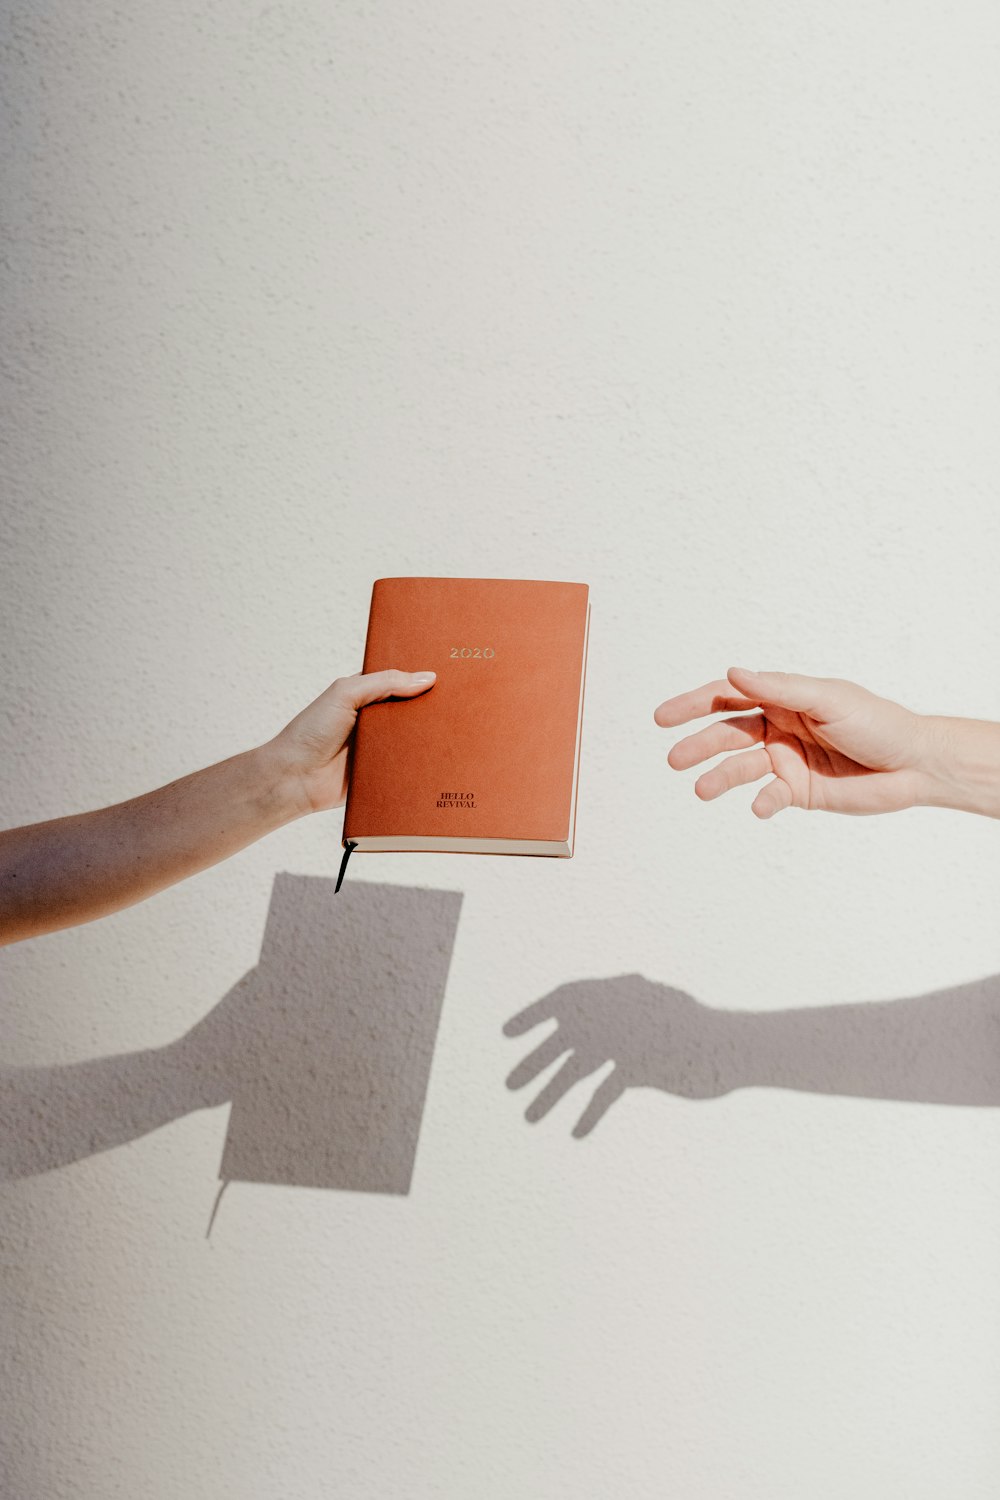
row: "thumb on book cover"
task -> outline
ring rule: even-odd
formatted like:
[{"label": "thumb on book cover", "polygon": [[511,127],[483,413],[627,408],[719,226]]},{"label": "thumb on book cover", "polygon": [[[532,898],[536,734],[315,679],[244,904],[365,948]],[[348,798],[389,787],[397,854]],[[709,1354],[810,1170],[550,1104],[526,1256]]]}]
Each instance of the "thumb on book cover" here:
[{"label": "thumb on book cover", "polygon": [[397,669],[387,669],[377,672],[357,675],[350,678],[342,679],[341,687],[351,707],[356,708],[391,697],[413,697],[429,688],[437,678],[434,671],[408,672]]}]

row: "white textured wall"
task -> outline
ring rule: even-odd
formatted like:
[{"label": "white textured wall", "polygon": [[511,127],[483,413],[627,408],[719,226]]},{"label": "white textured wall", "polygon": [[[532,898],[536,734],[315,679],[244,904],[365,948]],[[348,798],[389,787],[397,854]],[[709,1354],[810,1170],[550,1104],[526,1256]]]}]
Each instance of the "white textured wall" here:
[{"label": "white textured wall", "polygon": [[[564,981],[640,972],[717,1006],[750,1011],[910,996],[1000,973],[1000,827],[932,810],[867,821],[788,813],[762,826],[741,792],[704,807],[663,759],[672,737],[651,723],[656,702],[738,663],[850,676],[919,708],[1000,718],[998,209],[1000,17],[992,4],[555,0],[424,4],[12,4],[4,7],[4,459],[0,601],[2,818],[9,825],[122,799],[266,738],[333,677],[360,664],[371,579],[396,572],[588,580],[594,605],[577,854],[572,863],[371,855],[352,877],[465,892],[410,1196],[233,1184],[207,1241],[228,1108],[198,1109],[138,1139],[3,1188],[4,1361],[0,1488],[16,1498],[560,1500],[677,1496],[679,1500],[986,1500],[1000,1484],[1000,1112],[751,1088],[705,1103],[631,1090],[584,1142],[569,1135],[587,1091],[531,1127],[504,1077],[527,1047],[500,1034],[509,1015]],[[192,1028],[256,961],[276,870],[330,876],[338,859],[339,814],[302,822],[143,907],[0,953],[3,1062],[45,1067],[165,1046]]]}]

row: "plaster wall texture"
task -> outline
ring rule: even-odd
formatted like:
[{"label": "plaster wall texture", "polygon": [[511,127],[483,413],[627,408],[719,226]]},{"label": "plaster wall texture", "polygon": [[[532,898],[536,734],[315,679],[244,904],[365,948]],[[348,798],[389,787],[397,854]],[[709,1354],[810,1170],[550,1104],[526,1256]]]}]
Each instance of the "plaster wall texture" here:
[{"label": "plaster wall texture", "polygon": [[[865,1004],[952,990],[1000,974],[998,826],[936,809],[865,820],[788,812],[760,825],[741,791],[706,807],[667,765],[654,705],[736,663],[850,677],[921,710],[1000,718],[998,230],[1000,12],[986,3],[515,3],[61,5],[9,4],[3,17],[4,440],[0,567],[0,811],[7,826],[117,801],[266,739],[334,677],[359,668],[371,580],[397,572],[579,579],[591,583],[593,612],[576,856],[571,862],[359,855],[351,879],[462,894],[409,1194],[233,1182],[206,1240],[229,1118],[225,1077],[176,1098],[158,1071],[159,1128],[130,1055],[166,1057],[257,964],[276,874],[330,878],[339,860],[339,813],[300,821],[223,865],[115,917],[0,952],[2,1063],[78,1079],[76,1158],[3,1184],[3,1390],[0,1491],[20,1500],[250,1500],[678,1497],[682,1500],[986,1500],[1000,1482],[1000,1110],[990,1106],[752,1086],[709,1099],[683,1097],[698,1060],[679,1059],[675,1088],[630,1088],[584,1140],[571,1135],[594,1080],[532,1125],[504,1079],[536,1038],[502,1035],[510,1016],[564,983],[638,974],[732,1013]],[[135,1136],[109,1146],[88,1112],[137,1117]],[[43,1096],[26,1137],[59,1158]],[[888,1030],[870,1051],[888,1075],[900,1057]],[[954,1048],[965,1046],[965,991],[954,995]]]}]

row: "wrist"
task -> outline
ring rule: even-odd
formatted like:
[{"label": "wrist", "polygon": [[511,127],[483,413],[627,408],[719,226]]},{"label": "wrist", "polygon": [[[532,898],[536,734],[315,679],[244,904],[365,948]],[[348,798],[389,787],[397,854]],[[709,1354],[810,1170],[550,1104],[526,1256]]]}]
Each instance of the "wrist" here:
[{"label": "wrist", "polygon": [[247,752],[260,815],[270,830],[280,827],[305,815],[313,810],[297,767],[283,746],[279,736]]},{"label": "wrist", "polygon": [[922,784],[918,805],[945,807],[1000,818],[1000,723],[950,716],[922,716],[922,751],[918,763]]}]

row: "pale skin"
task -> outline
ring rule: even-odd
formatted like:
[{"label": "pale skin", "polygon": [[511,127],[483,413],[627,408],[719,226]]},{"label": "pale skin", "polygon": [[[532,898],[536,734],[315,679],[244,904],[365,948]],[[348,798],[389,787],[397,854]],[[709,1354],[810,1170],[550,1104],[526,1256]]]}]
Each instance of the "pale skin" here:
[{"label": "pale skin", "polygon": [[141,901],[174,883],[218,863],[272,831],[308,813],[336,808],[346,802],[349,752],[359,708],[387,698],[412,698],[430,689],[436,674],[391,670],[339,678],[268,742],[138,797],[110,807],[0,832],[0,945],[93,920]]},{"label": "pale skin", "polygon": [[[268,742],[139,797],[102,809],[0,832],[0,945],[86,922],[129,906],[228,857],[295,818],[344,805],[347,791],[350,747],[359,708],[382,699],[415,697],[433,685],[435,674],[394,670],[339,678]],[[694,791],[704,801],[770,776],[752,802],[752,811],[763,820],[790,806],[866,815],[922,805],[951,807],[1000,818],[1000,723],[918,714],[845,680],[733,668],[721,679],[664,701],[654,711],[660,727],[676,727],[719,712],[727,716],[674,743],[668,763],[682,771],[724,754],[726,758],[697,777]]]},{"label": "pale skin", "polygon": [[697,777],[693,788],[701,800],[711,801],[732,789],[771,777],[753,798],[752,812],[764,820],[789,807],[868,816],[922,805],[948,807],[1000,818],[1000,722],[917,714],[850,681],[775,672],[755,672],[733,667],[725,677],[661,702],[653,713],[656,724],[670,729],[720,712],[727,716],[675,742],[666,759],[674,770],[687,770],[725,753],[726,758]]}]

